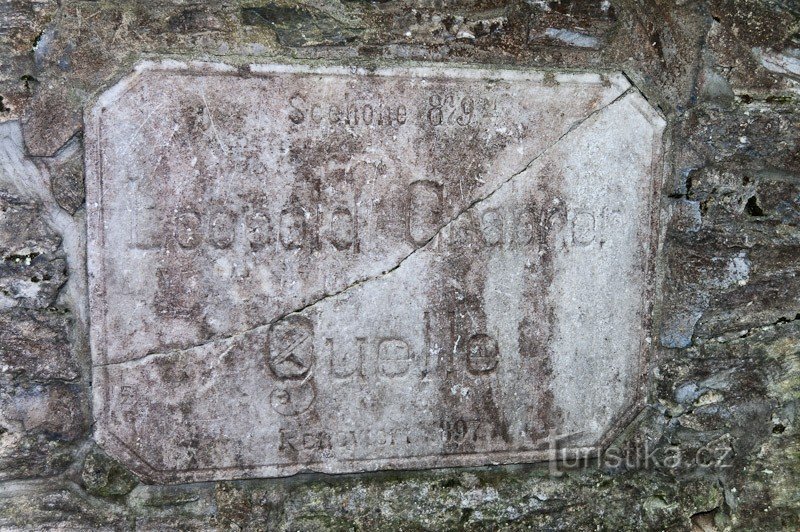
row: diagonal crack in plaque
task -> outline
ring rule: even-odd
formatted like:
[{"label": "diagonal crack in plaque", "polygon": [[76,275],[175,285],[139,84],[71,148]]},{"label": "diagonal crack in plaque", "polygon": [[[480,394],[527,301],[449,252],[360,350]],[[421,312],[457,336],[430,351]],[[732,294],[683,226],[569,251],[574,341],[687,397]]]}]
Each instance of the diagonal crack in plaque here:
[{"label": "diagonal crack in plaque", "polygon": [[103,364],[95,364],[96,367],[110,366],[138,362],[153,357],[159,356],[174,355],[215,343],[237,338],[262,328],[268,327],[291,316],[300,314],[328,300],[339,297],[365,284],[385,277],[396,271],[409,259],[419,252],[429,246],[442,231],[456,222],[474,208],[492,197],[516,178],[525,173],[540,159],[561,143],[575,131],[595,117],[636,91],[633,87],[629,87],[607,104],[592,111],[588,115],[572,124],[569,128],[552,143],[538,153],[520,170],[512,174],[501,182],[488,193],[473,200],[466,206],[437,227],[436,231],[421,244],[399,259],[395,265],[381,273],[357,279],[341,289],[330,293],[326,293],[312,301],[302,306],[285,313],[267,322],[223,336],[215,337],[191,346],[164,352],[156,352],[148,353],[138,357],[116,362],[111,362]]}]

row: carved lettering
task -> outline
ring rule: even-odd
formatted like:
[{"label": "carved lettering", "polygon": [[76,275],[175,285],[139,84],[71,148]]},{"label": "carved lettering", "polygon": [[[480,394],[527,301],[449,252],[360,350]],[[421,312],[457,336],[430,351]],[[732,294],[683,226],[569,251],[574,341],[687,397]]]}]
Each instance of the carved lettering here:
[{"label": "carved lettering", "polygon": [[284,249],[289,250],[299,249],[303,246],[306,235],[306,222],[304,213],[300,207],[295,206],[283,210],[280,219],[280,241]]},{"label": "carved lettering", "polygon": [[179,246],[185,249],[194,249],[199,246],[202,241],[202,236],[200,232],[201,224],[201,219],[198,213],[191,211],[183,212],[177,215],[175,221],[175,236]]},{"label": "carved lettering", "polygon": [[290,121],[296,124],[304,123],[307,114],[310,118],[310,123],[316,125],[343,125],[349,127],[363,126],[398,127],[407,123],[408,111],[405,104],[378,100],[374,101],[355,100],[342,103],[308,102],[306,97],[296,93],[289,101],[290,109],[288,115]]},{"label": "carved lettering", "polygon": [[270,328],[267,350],[269,367],[277,378],[282,380],[291,379],[300,379],[306,376],[314,362],[314,339],[313,326],[309,319],[299,316],[290,316],[274,324]]},{"label": "carved lettering", "polygon": [[469,339],[467,347],[467,360],[469,371],[476,374],[486,373],[494,370],[498,363],[499,354],[497,342],[490,336],[482,333],[472,335]]},{"label": "carved lettering", "polygon": [[387,377],[394,377],[402,375],[408,372],[414,359],[413,353],[405,341],[398,338],[389,338],[381,340],[378,349],[378,356],[380,372]]},{"label": "carved lettering", "polygon": [[248,69],[148,61],[88,107],[85,113],[87,261],[96,439],[103,448],[148,482],[193,482],[292,475],[304,471],[347,473],[385,468],[470,466],[547,459],[533,439],[552,430],[580,432],[567,446],[590,450],[615,437],[626,412],[635,412],[646,368],[657,236],[661,119],[621,73],[558,73],[547,77],[530,69],[492,71],[451,66],[351,68],[296,65],[250,65]]},{"label": "carved lettering", "polygon": [[417,245],[422,245],[437,232],[440,226],[442,217],[442,186],[432,181],[422,180],[413,182],[409,187],[408,236],[411,242]]}]

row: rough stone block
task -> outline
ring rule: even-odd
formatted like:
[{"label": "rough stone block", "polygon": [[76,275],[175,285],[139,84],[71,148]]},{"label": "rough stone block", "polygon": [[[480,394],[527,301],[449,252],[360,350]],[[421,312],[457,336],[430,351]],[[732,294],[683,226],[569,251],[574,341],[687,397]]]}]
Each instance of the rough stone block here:
[{"label": "rough stone block", "polygon": [[79,375],[78,370],[70,349],[69,332],[72,321],[68,315],[57,311],[13,310],[0,313],[0,373],[35,381],[61,380],[68,381],[76,379]]},{"label": "rough stone block", "polygon": [[66,280],[66,263],[60,250],[61,239],[44,221],[41,207],[0,189],[0,310],[14,307],[43,308],[53,304],[60,288]]}]

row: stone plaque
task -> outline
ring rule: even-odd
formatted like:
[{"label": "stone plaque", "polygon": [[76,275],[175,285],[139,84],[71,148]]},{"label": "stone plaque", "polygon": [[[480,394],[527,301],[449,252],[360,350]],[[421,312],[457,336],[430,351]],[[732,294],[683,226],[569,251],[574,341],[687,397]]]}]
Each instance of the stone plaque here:
[{"label": "stone plaque", "polygon": [[148,480],[170,482],[288,475],[303,471],[339,472],[527,462],[549,457],[544,440],[556,434],[569,453],[590,452],[605,444],[638,407],[648,348],[664,121],[621,74],[570,73],[431,67],[368,70],[269,65],[245,67],[167,62],[146,64],[101,96],[86,118],[88,252],[96,437],[105,449]]}]

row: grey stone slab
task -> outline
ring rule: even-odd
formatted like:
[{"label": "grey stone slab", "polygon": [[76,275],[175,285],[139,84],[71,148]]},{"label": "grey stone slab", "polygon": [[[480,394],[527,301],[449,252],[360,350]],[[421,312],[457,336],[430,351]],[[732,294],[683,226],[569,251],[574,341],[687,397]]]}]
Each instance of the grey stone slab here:
[{"label": "grey stone slab", "polygon": [[544,438],[561,434],[565,453],[593,452],[637,409],[650,339],[650,317],[659,206],[663,120],[620,73],[570,73],[431,67],[375,69],[262,65],[242,69],[216,64],[162,62],[141,64],[133,74],[102,95],[86,117],[88,256],[96,438],[104,448],[148,480],[167,482],[289,475],[300,471],[345,472],[537,461],[549,457]]}]

